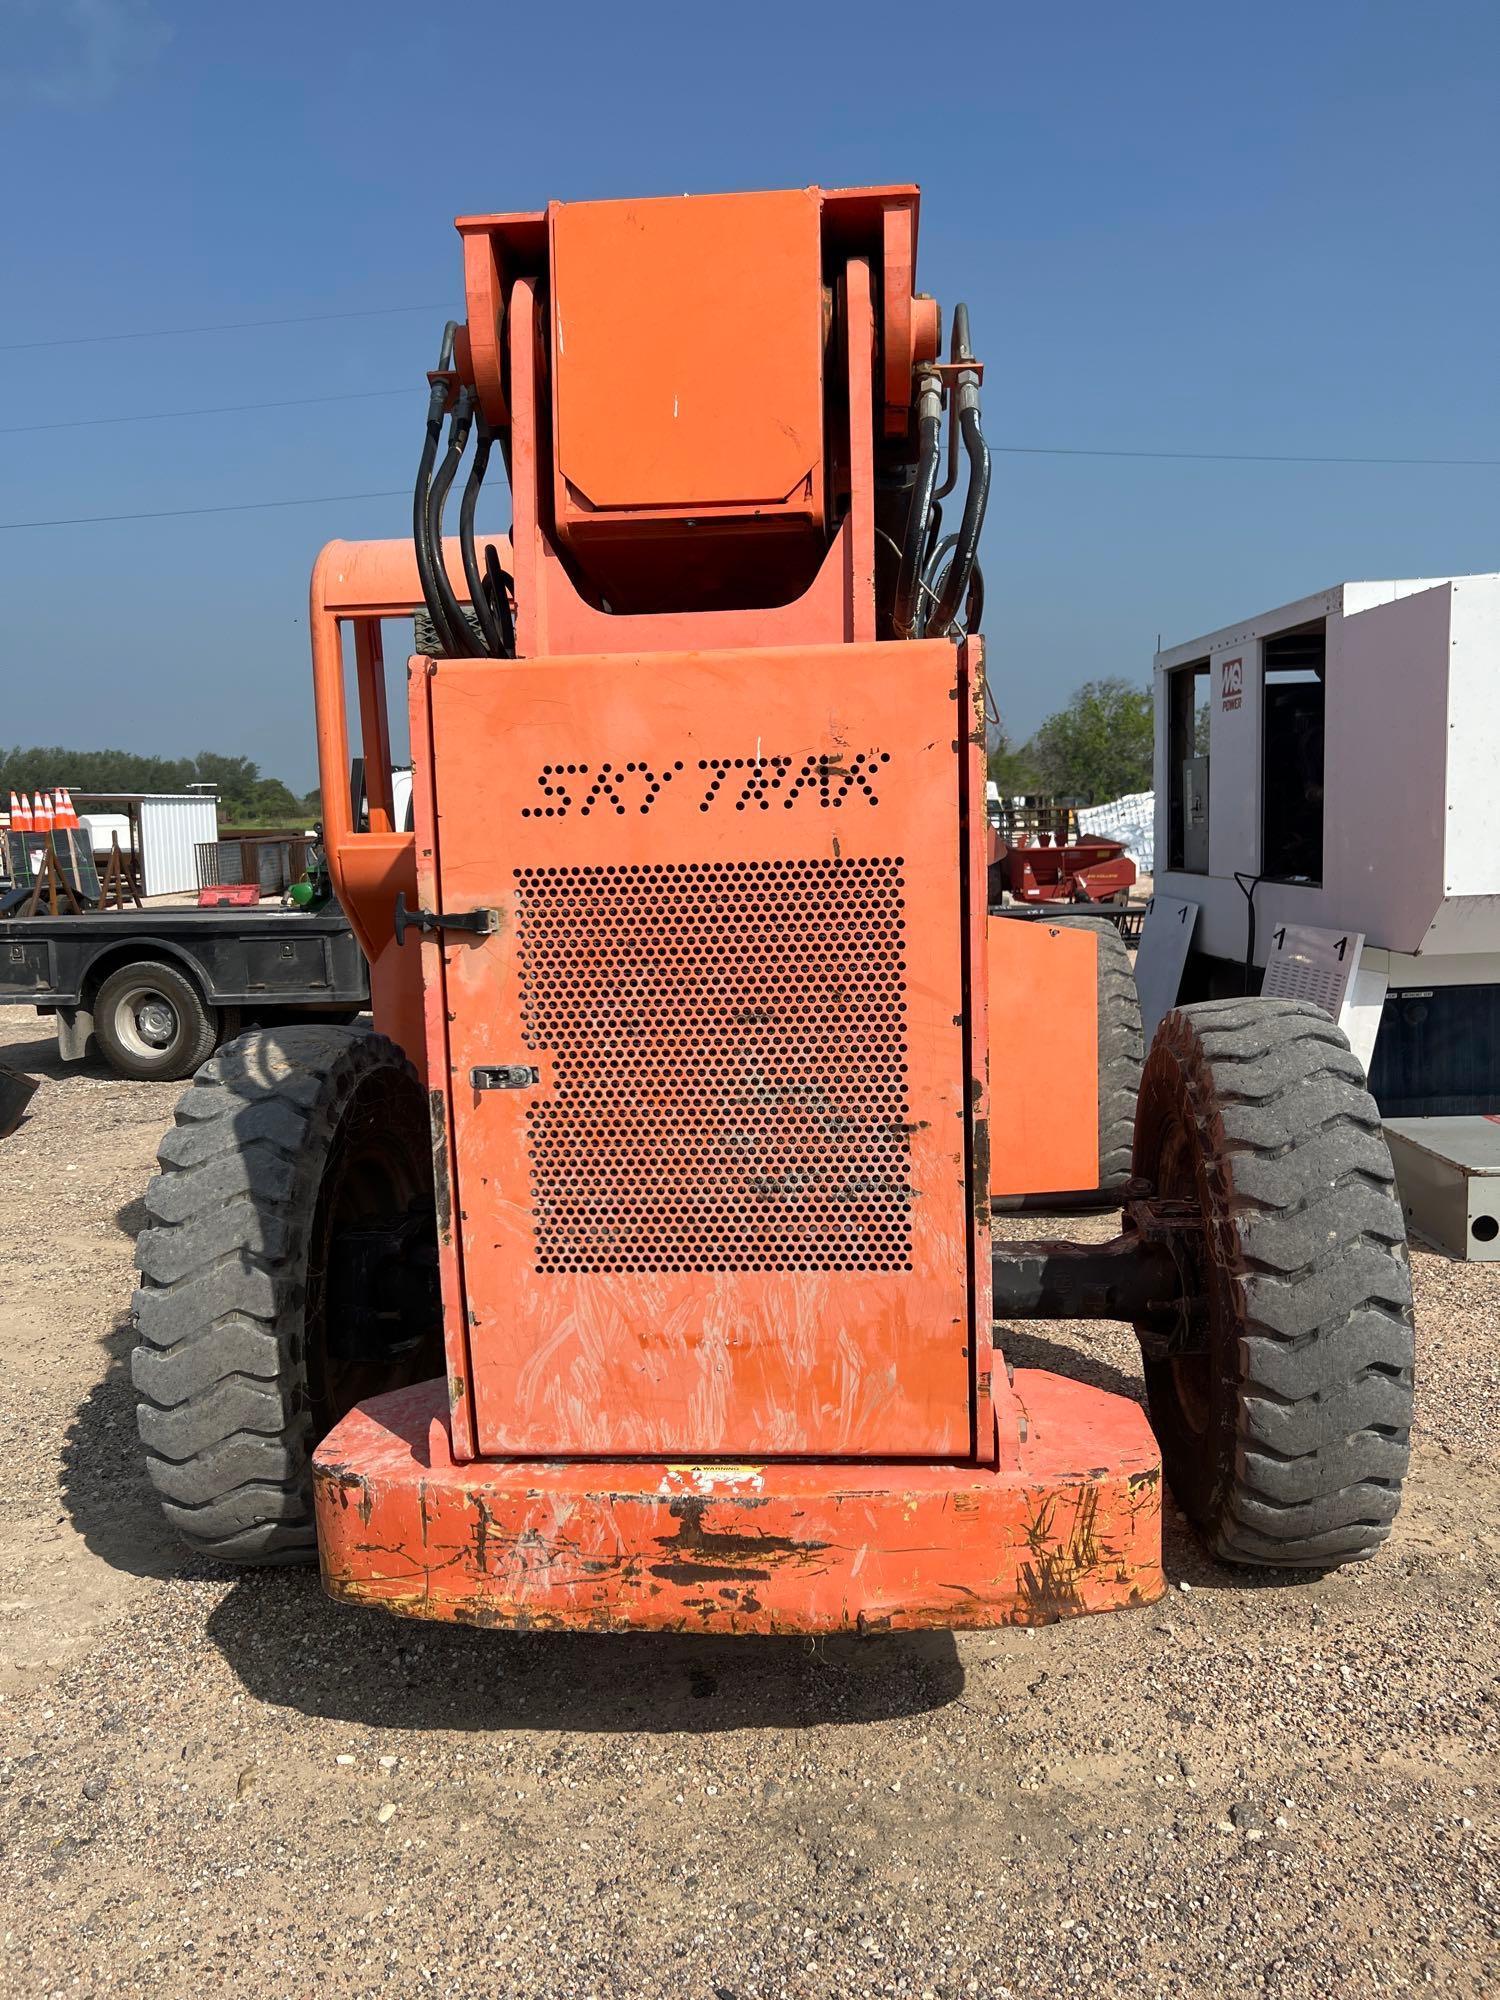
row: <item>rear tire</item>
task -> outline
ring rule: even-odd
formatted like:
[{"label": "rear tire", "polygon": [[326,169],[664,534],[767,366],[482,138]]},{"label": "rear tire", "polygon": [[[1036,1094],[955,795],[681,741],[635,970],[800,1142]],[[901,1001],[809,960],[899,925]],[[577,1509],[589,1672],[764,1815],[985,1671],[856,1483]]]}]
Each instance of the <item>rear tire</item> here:
[{"label": "rear tire", "polygon": [[1050,920],[1062,927],[1089,930],[1097,941],[1097,1016],[1099,1128],[1099,1190],[1118,1193],[1131,1179],[1136,1108],[1143,1067],[1144,1043],[1141,1012],[1132,961],[1117,926],[1106,919],[1064,915]]},{"label": "rear tire", "polygon": [[205,1064],[180,1102],[145,1200],[151,1220],[138,1239],[133,1376],[146,1469],[168,1519],[193,1550],[223,1559],[263,1563],[312,1562],[316,1553],[310,1459],[317,1442],[357,1400],[443,1372],[431,1153],[426,1102],[413,1067],[390,1040],[325,1025],[248,1032]]},{"label": "rear tire", "polygon": [[108,1065],[118,1074],[134,1080],[165,1081],[190,1076],[213,1050],[217,1034],[216,1021],[196,984],[185,973],[162,961],[144,959],[118,968],[104,979],[92,1001],[95,1038]]},{"label": "rear tire", "polygon": [[1169,1486],[1209,1548],[1228,1563],[1323,1570],[1369,1555],[1384,1541],[1396,1514],[1409,1455],[1414,1349],[1411,1283],[1404,1223],[1380,1118],[1357,1059],[1334,1022],[1305,1002],[1225,999],[1176,1009],[1159,1027],[1142,1078],[1135,1132],[1135,1169],[1165,1199],[1196,1203],[1206,1226],[1190,1282],[1205,1298],[1204,1322],[1187,1352],[1144,1360],[1149,1406]]}]

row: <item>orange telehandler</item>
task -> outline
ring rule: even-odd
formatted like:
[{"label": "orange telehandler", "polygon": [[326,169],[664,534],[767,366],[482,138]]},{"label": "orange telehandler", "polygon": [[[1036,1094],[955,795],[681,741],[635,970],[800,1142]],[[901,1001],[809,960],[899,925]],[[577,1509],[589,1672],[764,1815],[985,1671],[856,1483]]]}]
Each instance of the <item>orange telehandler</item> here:
[{"label": "orange telehandler", "polygon": [[[1104,1152],[1097,934],[986,917],[981,529],[990,476],[966,309],[956,308],[944,360],[937,305],[915,289],[918,190],[905,186],[571,204],[459,219],[467,307],[432,372],[410,542],[326,547],[312,579],[312,637],[328,866],[371,962],[375,1033],[312,1026],[245,1035],[202,1066],[163,1144],[141,1245],[134,1375],[148,1468],[169,1516],[196,1549],[251,1563],[319,1559],[331,1594],[409,1615],[508,1626],[768,1631],[1033,1623],[1152,1600],[1161,1590],[1160,1473],[1214,1552],[1236,1563],[1328,1567],[1373,1550],[1394,1518],[1408,1451],[1413,1331],[1403,1222],[1375,1109],[1339,1030],[1305,1005],[1231,1000],[1169,1014],[1141,1071],[1120,1235],[1105,1245],[992,1241],[991,1196],[1097,1186]],[[1136,1324],[1151,1407],[1004,1360],[1006,1322],[1097,1316]],[[414,778],[410,829],[394,814],[382,622],[420,611],[426,636],[406,672]],[[476,533],[482,484],[498,447],[513,496],[509,539]],[[348,800],[353,684],[369,804]],[[454,538],[445,505],[473,441]],[[965,501],[947,534],[940,510],[965,470]]]}]

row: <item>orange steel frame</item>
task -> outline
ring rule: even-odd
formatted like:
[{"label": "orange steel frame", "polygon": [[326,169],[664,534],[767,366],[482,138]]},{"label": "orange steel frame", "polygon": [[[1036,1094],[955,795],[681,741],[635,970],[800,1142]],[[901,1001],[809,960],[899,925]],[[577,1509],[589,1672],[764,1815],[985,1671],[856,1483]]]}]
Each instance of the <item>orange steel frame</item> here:
[{"label": "orange steel frame", "polygon": [[[990,1339],[989,1139],[998,1122],[1012,1180],[1026,1179],[1026,1118],[988,1100],[983,654],[978,641],[896,643],[876,629],[875,456],[910,424],[912,368],[936,352],[936,308],[913,294],[915,189],[577,208],[462,221],[469,314],[456,359],[509,444],[518,659],[410,661],[414,833],[393,826],[381,618],[407,616],[421,596],[407,544],[330,544],[314,569],[311,626],[327,850],[335,886],[370,958],[376,1021],[420,1066],[432,1113],[447,1379],[368,1401],[334,1427],[313,1461],[324,1581],[335,1597],[480,1624],[757,1630],[1031,1622],[1151,1600],[1161,1590],[1159,1456],[1138,1407],[1059,1377],[1006,1368]],[[670,476],[695,488],[678,507],[650,440],[667,420],[644,347],[627,373],[644,390],[643,439],[607,434],[592,378],[606,321],[559,255],[621,281],[622,244],[670,292],[675,270],[709,266],[704,295],[668,299],[687,393],[706,396],[716,378],[693,344],[717,337],[738,390],[804,412],[813,375],[828,437],[713,426]],[[764,546],[776,585],[709,608],[671,602],[675,562],[643,559],[640,610],[610,609],[596,579],[643,540],[740,580],[747,553]],[[817,355],[799,333],[769,358],[728,338],[748,239],[806,329],[809,285],[825,280]],[[343,625],[350,626],[370,822],[352,825]],[[414,910],[493,913],[490,931],[392,939],[396,895]],[[768,1189],[735,1163],[772,1154],[790,1131],[802,1142]],[[1067,948],[1070,1016],[1094,1029],[1079,950]],[[490,1065],[532,1064],[527,1090],[480,1088]],[[455,595],[467,596],[456,544],[443,553]],[[769,1192],[755,1224],[727,1198]],[[810,1200],[822,1233],[796,1234]]]}]

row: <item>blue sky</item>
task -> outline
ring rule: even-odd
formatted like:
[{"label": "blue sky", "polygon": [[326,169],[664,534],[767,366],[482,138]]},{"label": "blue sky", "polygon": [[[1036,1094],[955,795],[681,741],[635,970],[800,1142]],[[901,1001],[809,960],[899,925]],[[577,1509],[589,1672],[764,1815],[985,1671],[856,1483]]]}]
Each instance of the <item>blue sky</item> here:
[{"label": "blue sky", "polygon": [[[888,5],[468,7],[449,14],[397,4],[218,7],[159,0],[0,0],[0,365],[0,522],[409,488],[437,327],[460,302],[455,213],[572,198],[916,178],[924,187],[920,282],[946,304],[967,297],[986,372],[986,430],[997,446],[1499,459],[1500,8],[1491,0],[1349,4],[995,6],[916,18]],[[1436,574],[1500,568],[1500,467],[1362,467],[1001,455],[985,541],[992,682],[1011,732],[1021,737],[1088,677],[1148,674],[1152,648],[1347,577]],[[401,534],[407,505],[394,498],[183,519],[0,531],[0,738],[182,754],[206,747],[247,754],[299,787],[314,775],[304,604],[310,562],[324,539]],[[404,393],[232,416],[22,432],[14,427],[194,406],[403,389]],[[16,343],[398,306],[421,310],[209,335],[21,349]]]}]

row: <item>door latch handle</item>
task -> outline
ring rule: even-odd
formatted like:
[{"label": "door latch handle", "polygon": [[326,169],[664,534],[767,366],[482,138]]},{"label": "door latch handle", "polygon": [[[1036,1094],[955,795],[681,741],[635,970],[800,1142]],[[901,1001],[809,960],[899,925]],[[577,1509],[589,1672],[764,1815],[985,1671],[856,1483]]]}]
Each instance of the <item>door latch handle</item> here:
[{"label": "door latch handle", "polygon": [[470,1084],[475,1091],[524,1089],[537,1085],[541,1079],[538,1067],[527,1065],[500,1065],[496,1066],[476,1066],[470,1070]]},{"label": "door latch handle", "polygon": [[492,908],[482,908],[467,912],[446,913],[407,909],[404,891],[396,895],[393,917],[394,938],[398,947],[403,946],[407,929],[415,929],[423,933],[460,932],[481,936],[494,934],[499,929],[499,910]]}]

